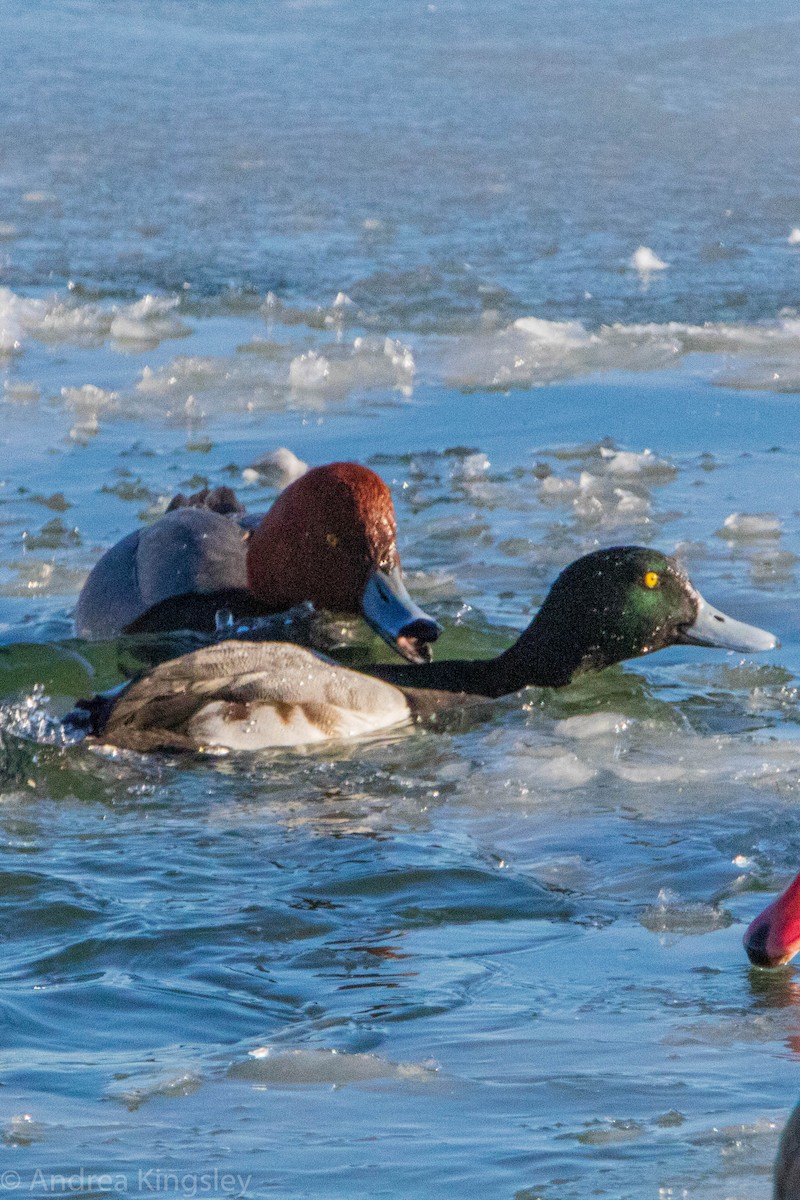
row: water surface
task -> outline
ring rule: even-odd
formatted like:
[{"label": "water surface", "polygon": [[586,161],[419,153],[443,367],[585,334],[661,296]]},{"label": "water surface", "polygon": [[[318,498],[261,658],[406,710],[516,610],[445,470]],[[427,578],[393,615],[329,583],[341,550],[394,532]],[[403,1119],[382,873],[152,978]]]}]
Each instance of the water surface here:
[{"label": "water surface", "polygon": [[[800,999],[795,971],[751,972],[739,943],[745,924],[799,867],[800,819],[798,318],[796,16],[791,5],[602,5],[278,3],[260,10],[238,3],[38,3],[0,6],[4,98],[0,115],[0,440],[0,677],[2,681],[0,1122],[5,1190],[43,1190],[35,1172],[78,1176],[77,1190],[331,1197],[418,1196],[766,1200],[777,1133],[799,1091]],[[244,472],[257,456],[284,444],[310,464],[353,457],[376,468],[392,487],[412,591],[446,626],[440,653],[493,654],[524,628],[561,566],[596,546],[636,542],[678,553],[707,599],[734,615],[777,631],[782,648],[757,659],[684,647],[613,669],[558,693],[534,691],[499,702],[492,714],[321,749],[212,759],[153,760],[52,745],[53,720],[76,696],[121,678],[119,649],[75,643],[70,618],[82,580],[103,549],[185,489],[228,482],[256,509],[276,493]],[[355,621],[331,626],[350,659],[388,653]],[[643,272],[630,264],[641,245],[668,266]]]}]

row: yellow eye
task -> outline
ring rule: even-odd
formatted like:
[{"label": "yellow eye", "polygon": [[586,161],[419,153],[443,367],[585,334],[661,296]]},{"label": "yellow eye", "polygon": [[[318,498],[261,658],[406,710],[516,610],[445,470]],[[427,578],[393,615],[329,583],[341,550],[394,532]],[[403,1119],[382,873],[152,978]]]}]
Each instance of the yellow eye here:
[{"label": "yellow eye", "polygon": [[326,538],[327,543],[331,548],[335,548],[338,544],[339,538],[333,533],[327,533]]},{"label": "yellow eye", "polygon": [[644,577],[644,584],[648,589],[652,589],[658,586],[660,579],[659,574],[654,571],[648,571]]}]

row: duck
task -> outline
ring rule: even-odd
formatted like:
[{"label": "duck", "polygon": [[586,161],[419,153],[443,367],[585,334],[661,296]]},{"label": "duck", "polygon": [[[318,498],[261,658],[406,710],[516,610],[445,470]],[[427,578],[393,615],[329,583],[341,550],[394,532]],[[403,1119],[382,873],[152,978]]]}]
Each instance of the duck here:
[{"label": "duck", "polygon": [[800,874],[798,874],[785,890],[760,913],[749,925],[744,935],[743,942],[748,957],[754,966],[772,968],[787,964],[800,949]]},{"label": "duck", "polygon": [[706,602],[674,559],[648,547],[626,546],[595,550],[572,563],[557,577],[533,621],[510,648],[491,660],[455,660],[415,665],[373,664],[354,671],[310,650],[289,644],[224,641],[163,664],[115,692],[80,702],[68,719],[67,732],[82,732],[107,745],[140,751],[208,749],[219,752],[310,744],[361,736],[478,701],[492,700],[530,686],[562,688],[581,675],[676,644],[716,647],[748,653],[773,649],[778,643],[772,634],[729,617]]},{"label": "duck", "polygon": [[105,552],[92,569],[79,594],[75,614],[75,636],[91,641],[112,639],[124,635],[189,630],[212,635],[223,624],[285,611],[306,601],[316,608],[362,615],[374,631],[411,663],[427,662],[441,626],[412,600],[405,586],[396,542],[397,522],[389,488],[374,471],[354,462],[336,462],[310,469],[282,491],[266,515],[247,514],[230,488],[222,487],[174,498],[163,516],[153,524],[130,533]]}]

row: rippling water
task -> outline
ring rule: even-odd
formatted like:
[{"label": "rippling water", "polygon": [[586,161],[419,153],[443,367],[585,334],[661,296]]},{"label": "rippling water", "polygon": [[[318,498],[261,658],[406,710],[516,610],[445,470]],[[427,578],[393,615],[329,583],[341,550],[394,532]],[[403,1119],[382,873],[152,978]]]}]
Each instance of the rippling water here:
[{"label": "rippling water", "polygon": [[[800,391],[798,136],[795,6],[632,4],[501,4],[165,3],[155,12],[131,3],[37,1],[0,8],[4,97],[0,120],[0,622],[1,1191],[90,1195],[468,1196],[517,1200],[767,1200],[777,1133],[799,1091],[800,993],[794,969],[749,971],[740,943],[744,925],[800,866],[799,395]],[[371,464],[392,485],[411,590],[447,626],[439,654],[494,654],[526,624],[560,567],[594,546],[635,541],[678,552],[711,603],[779,634],[782,648],[757,660],[685,647],[616,668],[560,692],[529,691],[479,715],[329,748],[208,760],[146,759],[59,745],[57,718],[77,696],[121,680],[137,647],[75,642],[69,618],[82,580],[102,549],[188,487],[232,483],[255,509],[276,493],[246,468],[281,444],[312,464],[349,456]],[[360,624],[330,621],[330,634],[350,662],[389,654]]]}]

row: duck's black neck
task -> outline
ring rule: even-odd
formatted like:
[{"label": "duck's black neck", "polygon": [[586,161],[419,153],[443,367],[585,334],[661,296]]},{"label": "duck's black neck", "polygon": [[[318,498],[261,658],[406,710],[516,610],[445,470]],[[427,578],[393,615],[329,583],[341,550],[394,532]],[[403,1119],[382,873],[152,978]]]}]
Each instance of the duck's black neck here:
[{"label": "duck's black neck", "polygon": [[608,664],[596,660],[592,652],[579,637],[566,638],[559,622],[553,622],[546,611],[542,610],[513,646],[498,656],[488,660],[448,660],[421,665],[382,664],[361,669],[400,687],[429,689],[494,698],[515,692],[527,686],[560,687],[569,683],[578,671],[588,666],[599,667]]}]

